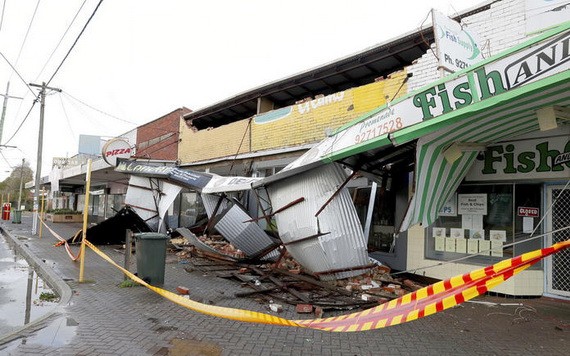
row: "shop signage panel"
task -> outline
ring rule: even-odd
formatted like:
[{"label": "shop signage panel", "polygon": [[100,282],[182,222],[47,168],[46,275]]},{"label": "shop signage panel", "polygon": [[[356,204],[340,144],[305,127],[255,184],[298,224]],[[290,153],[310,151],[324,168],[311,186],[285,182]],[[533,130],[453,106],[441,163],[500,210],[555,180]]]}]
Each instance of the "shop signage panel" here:
[{"label": "shop signage panel", "polygon": [[434,9],[432,15],[437,54],[440,68],[443,68],[450,72],[455,72],[466,68],[484,59],[479,48],[480,39],[476,33],[467,27],[453,20],[445,15]]},{"label": "shop signage panel", "polygon": [[133,149],[127,141],[119,138],[109,140],[103,147],[102,150],[102,157],[108,164],[112,166],[117,166],[117,159],[126,159],[130,158],[133,154]]},{"label": "shop signage panel", "polygon": [[438,214],[440,216],[457,216],[457,195],[455,192],[450,199],[443,205]]},{"label": "shop signage panel", "polygon": [[502,142],[495,145],[488,146],[483,155],[476,159],[466,177],[466,181],[491,181],[531,179],[567,179],[570,175],[570,128],[564,128],[552,133],[552,137]]},{"label": "shop signage panel", "polygon": [[402,129],[437,117],[485,100],[544,78],[570,70],[570,29],[562,32],[512,54],[481,65],[474,65],[472,69],[459,72],[435,83],[421,91],[397,100],[371,113],[364,119],[322,141],[298,159],[286,167],[283,172],[319,161],[327,162],[366,151],[375,146],[390,145],[389,135]]},{"label": "shop signage panel", "polygon": [[462,215],[487,215],[487,194],[458,194],[458,213]]}]

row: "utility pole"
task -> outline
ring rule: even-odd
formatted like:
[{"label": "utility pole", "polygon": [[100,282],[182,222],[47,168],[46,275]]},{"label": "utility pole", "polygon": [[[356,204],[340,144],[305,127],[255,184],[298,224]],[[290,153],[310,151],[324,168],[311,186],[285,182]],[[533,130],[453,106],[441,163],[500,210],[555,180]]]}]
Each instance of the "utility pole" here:
[{"label": "utility pole", "polygon": [[22,163],[20,175],[20,181],[19,190],[18,203],[17,210],[21,210],[21,202],[23,183],[23,173],[25,158],[22,158]]},{"label": "utility pole", "polygon": [[2,141],[2,137],[4,121],[6,112],[8,99],[12,98],[17,99],[24,99],[21,97],[9,96],[9,90],[10,82],[7,82],[6,95],[0,94],[0,96],[4,96],[2,113],[0,119],[0,144]]},{"label": "utility pole", "polygon": [[44,82],[40,85],[31,83],[28,85],[41,88],[40,93],[40,119],[38,139],[37,162],[35,176],[35,184],[33,206],[33,212],[32,233],[34,236],[37,232],[39,199],[40,183],[41,175],[42,157],[43,135],[44,118],[45,102],[46,90],[50,90],[54,91],[61,92],[61,89],[46,86],[48,85]]}]

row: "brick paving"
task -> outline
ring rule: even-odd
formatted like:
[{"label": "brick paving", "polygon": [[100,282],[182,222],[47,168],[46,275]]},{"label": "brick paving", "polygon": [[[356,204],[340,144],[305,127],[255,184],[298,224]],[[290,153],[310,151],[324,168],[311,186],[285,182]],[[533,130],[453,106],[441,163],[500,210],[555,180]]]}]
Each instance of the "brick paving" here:
[{"label": "brick paving", "polygon": [[[45,229],[43,238],[31,237],[31,215],[23,214],[22,224],[2,223],[1,227],[14,238],[19,238],[34,255],[44,260],[42,268],[50,269],[71,288],[72,294],[68,302],[62,304],[51,317],[15,334],[0,337],[0,354],[15,355],[417,355],[567,355],[570,338],[570,302],[546,298],[528,299],[516,299],[487,296],[477,299],[483,301],[523,305],[523,308],[514,305],[492,306],[475,303],[466,303],[450,310],[412,322],[373,331],[354,333],[334,333],[305,329],[245,323],[203,315],[181,307],[142,287],[124,288],[117,287],[124,280],[122,274],[90,250],[86,253],[85,272],[86,283],[78,283],[79,264],[71,261],[62,247],[52,247],[56,240]],[[184,270],[185,265],[170,256],[167,260],[164,289],[174,291],[177,285],[188,286],[192,299],[217,305],[247,309],[270,313],[265,305],[248,298],[234,298],[233,293],[241,289],[239,284],[196,270],[190,273]],[[69,237],[80,228],[80,224],[49,224],[64,237]],[[120,264],[125,256],[106,245],[102,250]],[[281,317],[299,319],[293,308],[286,308]],[[52,334],[44,335],[50,330],[57,330]]]}]

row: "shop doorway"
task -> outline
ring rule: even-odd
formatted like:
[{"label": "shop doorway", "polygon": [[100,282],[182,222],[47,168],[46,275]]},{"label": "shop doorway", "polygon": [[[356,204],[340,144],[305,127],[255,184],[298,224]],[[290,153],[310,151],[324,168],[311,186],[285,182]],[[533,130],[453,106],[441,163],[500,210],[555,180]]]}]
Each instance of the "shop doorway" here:
[{"label": "shop doorway", "polygon": [[[557,295],[566,297],[570,297],[570,250],[564,250],[553,255],[547,265],[547,293]],[[556,199],[555,204],[550,211],[546,218],[548,231],[556,231],[570,226],[570,189],[559,186],[550,186],[547,190],[547,201],[549,208]],[[555,243],[570,239],[570,230],[564,230],[558,232],[547,234],[547,245],[549,246]]]}]

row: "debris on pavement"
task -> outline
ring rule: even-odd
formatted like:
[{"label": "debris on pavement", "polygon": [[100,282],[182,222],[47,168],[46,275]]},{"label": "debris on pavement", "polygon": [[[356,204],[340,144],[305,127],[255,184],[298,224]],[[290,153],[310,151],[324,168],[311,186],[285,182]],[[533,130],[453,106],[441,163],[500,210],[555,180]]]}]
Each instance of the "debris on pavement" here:
[{"label": "debris on pavement", "polygon": [[[209,239],[204,236],[190,239],[190,244],[177,251],[176,255],[181,262],[188,265],[185,269],[189,273],[197,270],[206,273],[211,273],[220,278],[237,281],[244,289],[233,295],[238,298],[254,298],[262,303],[266,302],[270,310],[277,312],[283,308],[283,304],[294,306],[298,314],[312,314],[319,318],[326,312],[372,307],[386,302],[423,287],[421,283],[412,279],[409,275],[401,278],[394,278],[390,275],[391,270],[388,266],[375,264],[367,273],[358,276],[332,281],[323,281],[305,272],[300,264],[284,250],[274,263],[248,260],[241,252],[222,238],[212,235]],[[277,301],[282,308],[276,307]]]}]

